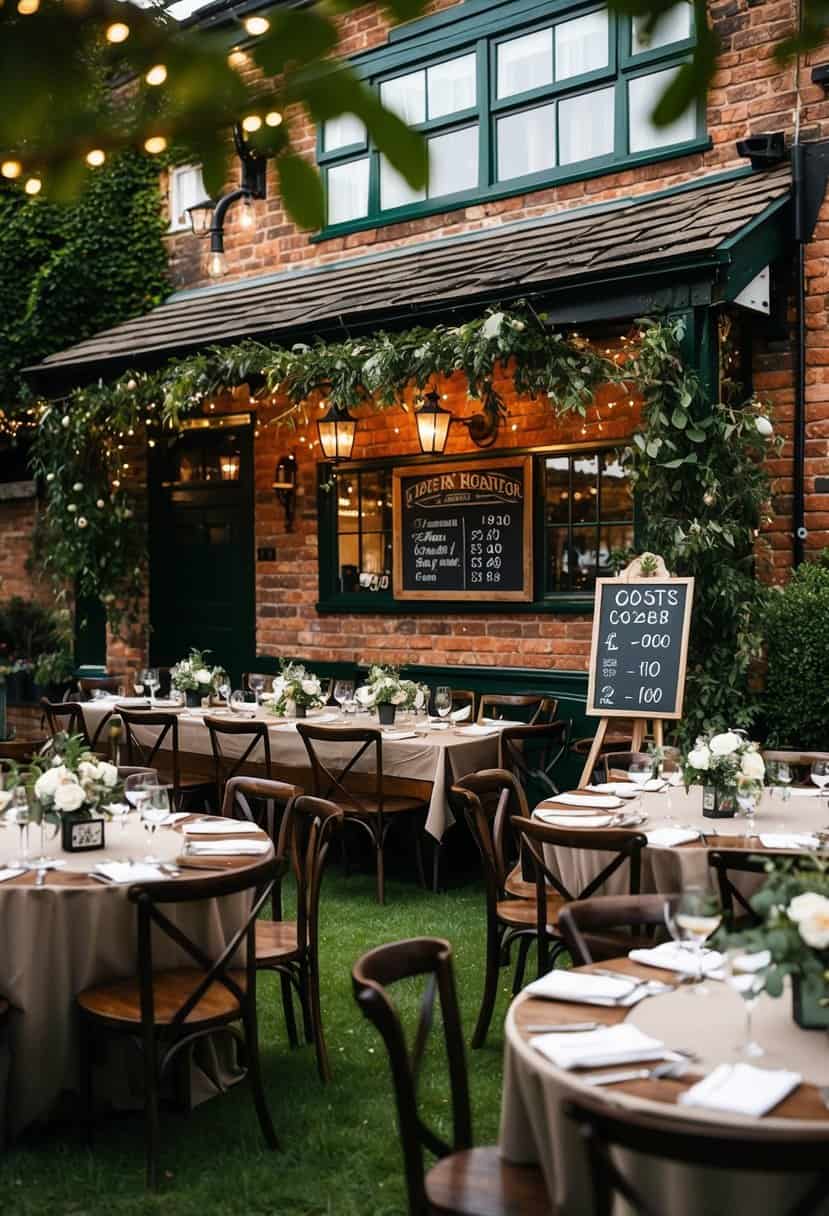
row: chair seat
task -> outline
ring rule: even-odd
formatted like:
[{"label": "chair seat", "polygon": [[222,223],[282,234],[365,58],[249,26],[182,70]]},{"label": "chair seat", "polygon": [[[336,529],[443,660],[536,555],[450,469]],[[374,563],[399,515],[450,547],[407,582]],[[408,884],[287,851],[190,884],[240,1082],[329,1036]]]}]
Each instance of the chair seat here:
[{"label": "chair seat", "polygon": [[[383,799],[382,812],[385,815],[422,811],[426,810],[426,804],[421,798],[401,796],[388,796]],[[347,816],[362,817],[377,814],[380,808],[379,800],[374,795],[361,793],[354,796],[359,798],[359,805],[351,805],[343,799],[335,799]]]},{"label": "chair seat", "polygon": [[[535,899],[530,900],[509,900],[497,902],[496,913],[499,920],[510,925],[519,926],[536,927],[536,908]],[[565,902],[560,895],[547,895],[547,927],[557,925],[558,915]]]},{"label": "chair seat", "polygon": [[[138,977],[131,977],[126,979],[88,989],[79,994],[77,1000],[83,1011],[112,1023],[141,1024],[140,993]],[[159,1026],[168,1024],[189,994],[193,992],[205,974],[196,968],[180,968],[156,973],[153,978],[154,1000],[154,1023]],[[218,982],[211,985],[185,1020],[189,1027],[202,1022],[232,1018],[239,1010],[238,1001],[224,985]],[[246,981],[245,972],[238,970],[230,973],[240,988],[244,988]]]},{"label": "chair seat", "polygon": [[633,949],[652,949],[658,940],[654,935],[631,933],[621,929],[617,931],[608,930],[601,932],[584,932],[584,938],[594,962],[602,962],[625,956]]},{"label": "chair seat", "polygon": [[[179,770],[179,789],[211,786],[215,786],[215,778],[209,774]],[[159,770],[159,783],[172,788],[173,782],[173,775],[171,771]]]},{"label": "chair seat", "polygon": [[255,929],[256,941],[256,961],[258,966],[263,966],[273,962],[286,961],[298,956],[297,925],[295,921],[272,921],[259,919],[256,923]]},{"label": "chair seat", "polygon": [[517,899],[535,899],[535,882],[531,880],[525,880],[522,875],[521,863],[518,862],[505,880],[504,887],[507,894]]},{"label": "chair seat", "polygon": [[504,1160],[495,1145],[457,1152],[439,1161],[425,1176],[425,1188],[431,1212],[469,1216],[552,1216],[553,1210],[540,1168],[532,1165],[514,1165]]}]

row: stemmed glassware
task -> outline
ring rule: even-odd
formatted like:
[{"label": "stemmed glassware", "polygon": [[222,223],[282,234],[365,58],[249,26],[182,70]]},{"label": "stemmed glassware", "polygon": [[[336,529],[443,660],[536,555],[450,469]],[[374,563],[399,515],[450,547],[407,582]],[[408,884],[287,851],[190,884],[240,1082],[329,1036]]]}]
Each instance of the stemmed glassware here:
[{"label": "stemmed glassware", "polygon": [[815,760],[811,766],[811,781],[824,793],[829,785],[829,761],[823,760]]},{"label": "stemmed glassware", "polygon": [[136,674],[134,681],[134,688],[135,694],[139,697],[143,696],[145,685],[147,681],[147,672],[143,669]]},{"label": "stemmed glassware", "polygon": [[646,758],[633,758],[627,771],[629,777],[641,790],[647,782],[651,779],[653,770],[653,765],[651,761]]},{"label": "stemmed glassware", "polygon": [[12,790],[11,797],[6,810],[6,817],[19,828],[20,850],[19,858],[10,864],[14,867],[28,868],[29,864],[28,833],[31,816],[31,810],[27,790],[23,785],[18,785]]},{"label": "stemmed glassware", "polygon": [[146,672],[146,682],[150,692],[150,707],[154,708],[154,699],[156,691],[160,685],[158,669],[150,668]]},{"label": "stemmed glassware", "polygon": [[254,695],[256,704],[259,705],[262,692],[264,691],[265,681],[265,677],[260,674],[250,674],[248,677],[248,684]]},{"label": "stemmed glassware", "polygon": [[769,966],[770,958],[768,951],[753,953],[747,953],[743,947],[728,948],[726,955],[726,979],[730,987],[742,997],[745,1005],[745,1037],[738,1049],[741,1055],[751,1058],[756,1058],[765,1054],[763,1047],[752,1038],[752,1014],[757,1001],[765,986],[765,969]]},{"label": "stemmed glassware", "polygon": [[124,795],[128,805],[140,813],[149,796],[149,790],[157,784],[157,779],[153,773],[128,773],[124,783]]},{"label": "stemmed glassware", "polygon": [[335,683],[333,695],[335,701],[339,706],[341,715],[345,716],[344,704],[353,700],[354,694],[354,682],[349,680],[338,680]]},{"label": "stemmed glassware", "polygon": [[224,700],[228,710],[230,710],[230,697],[232,689],[227,673],[222,672],[218,678],[215,685],[217,694]]},{"label": "stemmed glassware", "polygon": [[245,693],[242,689],[237,689],[231,693],[229,701],[229,708],[234,712],[240,712],[244,710],[247,703]]},{"label": "stemmed glassware", "polygon": [[[151,842],[158,828],[164,824],[169,818],[170,812],[169,793],[167,787],[154,784],[146,787],[146,796],[141,806],[141,818],[143,826],[150,836]],[[151,852],[143,860],[148,863],[156,863],[162,860]]]},{"label": "stemmed glassware", "polygon": [[704,971],[703,948],[705,943],[721,924],[722,914],[718,898],[713,893],[698,886],[688,886],[675,901],[665,901],[665,923],[674,940],[689,947],[693,955],[695,966],[695,979],[685,990],[693,995],[706,996],[710,993],[703,983]]},{"label": "stemmed glassware", "polygon": [[451,688],[447,686],[439,686],[436,690],[434,698],[434,703],[435,709],[438,715],[442,720],[446,720],[450,715],[452,708],[452,697]]},{"label": "stemmed glassware", "polygon": [[769,762],[769,777],[774,786],[779,787],[782,798],[785,802],[791,797],[789,787],[793,779],[792,769],[788,762],[783,761]]},{"label": "stemmed glassware", "polygon": [[746,820],[744,836],[746,840],[750,840],[756,835],[755,828],[755,818],[757,797],[754,791],[744,790],[737,789],[737,802]]}]

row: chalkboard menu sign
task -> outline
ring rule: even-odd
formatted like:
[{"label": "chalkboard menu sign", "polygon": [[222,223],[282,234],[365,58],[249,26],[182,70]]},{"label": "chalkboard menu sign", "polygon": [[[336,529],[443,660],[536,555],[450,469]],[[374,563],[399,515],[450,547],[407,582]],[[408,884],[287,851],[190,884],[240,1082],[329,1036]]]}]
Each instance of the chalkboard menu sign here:
[{"label": "chalkboard menu sign", "polygon": [[638,717],[654,719],[680,719],[682,711],[687,650],[694,582],[692,578],[597,579],[595,610],[590,665],[587,710],[588,715]]},{"label": "chalkboard menu sign", "polygon": [[399,599],[530,601],[533,597],[532,560],[532,465],[530,457],[504,457],[496,459],[440,463],[394,469],[394,595]]}]

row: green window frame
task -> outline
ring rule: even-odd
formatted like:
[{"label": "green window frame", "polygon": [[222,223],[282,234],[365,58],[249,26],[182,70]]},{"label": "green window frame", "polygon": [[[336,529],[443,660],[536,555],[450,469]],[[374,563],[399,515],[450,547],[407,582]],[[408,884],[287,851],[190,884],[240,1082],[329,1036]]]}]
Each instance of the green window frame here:
[{"label": "green window frame", "polygon": [[[669,143],[639,147],[631,139],[631,98],[644,114],[651,101],[644,78],[679,68],[688,58],[695,44],[693,8],[689,5],[689,37],[634,51],[634,19],[616,14],[598,0],[585,0],[577,5],[563,0],[544,5],[535,0],[496,3],[490,13],[469,0],[460,13],[439,14],[414,25],[422,28],[354,61],[356,69],[379,93],[386,83],[423,72],[425,113],[412,127],[429,139],[456,134],[478,125],[478,169],[475,183],[451,193],[407,198],[398,205],[382,207],[380,154],[369,138],[326,152],[324,125],[317,133],[317,159],[323,178],[328,206],[338,207],[316,241],[551,186],[696,152],[711,145],[705,129],[705,106],[701,101],[682,122],[668,129]],[[500,49],[517,39],[551,30],[550,81],[520,92],[498,97],[498,58]],[[568,23],[598,13],[607,13],[608,44],[606,64],[556,79],[557,31]],[[525,113],[551,125],[552,148],[540,168],[499,179],[499,124],[509,120],[518,124]],[[429,69],[475,54],[475,105],[437,117],[428,116]],[[612,145],[584,158],[561,161],[562,138],[569,110],[583,117],[577,144],[592,125],[584,116],[585,98],[602,92],[593,126],[596,140],[608,125],[605,120],[612,96]],[[357,208],[337,206],[336,182],[343,183],[348,198],[347,165],[362,161]]]},{"label": "green window frame", "polygon": [[[615,460],[621,448],[617,440],[601,443],[562,445],[541,449],[510,449],[509,454],[534,456],[533,544],[534,554],[534,600],[530,603],[495,604],[485,600],[445,603],[439,601],[395,600],[392,585],[392,552],[391,481],[394,465],[428,463],[431,458],[401,457],[350,463],[334,471],[330,463],[318,465],[319,597],[317,608],[319,612],[395,614],[488,613],[586,612],[592,609],[594,577],[583,577],[551,580],[554,542],[565,529],[567,554],[585,556],[589,559],[591,540],[596,555],[623,545],[622,533],[633,542],[636,509],[606,512],[607,477],[599,471]],[[566,518],[550,519],[547,466],[550,461],[568,462],[568,506]],[[596,512],[592,520],[574,504],[580,483],[577,465],[596,461]],[[362,504],[370,499],[369,520],[364,526]],[[598,571],[599,576],[608,576],[611,567],[603,560]],[[460,459],[480,460],[480,452]],[[368,568],[362,569],[362,557],[368,556]],[[382,551],[384,569],[376,568]]]}]

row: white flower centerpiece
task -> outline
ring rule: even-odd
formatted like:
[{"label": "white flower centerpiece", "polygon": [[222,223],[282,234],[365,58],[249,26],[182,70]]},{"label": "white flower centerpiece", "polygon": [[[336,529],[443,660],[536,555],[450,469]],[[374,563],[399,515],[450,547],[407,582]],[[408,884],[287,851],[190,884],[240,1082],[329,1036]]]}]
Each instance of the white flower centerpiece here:
[{"label": "white flower centerpiece", "polygon": [[397,669],[388,666],[376,664],[369,667],[366,683],[356,691],[355,696],[360,705],[365,709],[376,708],[381,725],[393,725],[397,709],[423,708],[428,701],[428,689],[410,680],[401,678]]},{"label": "white flower centerpiece", "polygon": [[274,679],[272,691],[261,699],[265,707],[278,716],[304,718],[309,708],[321,708],[325,702],[319,677],[307,671],[304,665],[290,662],[283,665],[279,676]]},{"label": "white flower centerpiece", "polygon": [[765,765],[757,744],[748,740],[735,731],[730,730],[706,736],[699,736],[693,747],[683,759],[683,775],[686,788],[693,784],[703,785],[703,814],[709,817],[731,817],[735,814],[737,794],[758,797],[763,788]]},{"label": "white flower centerpiece", "polygon": [[191,648],[189,655],[175,664],[171,670],[171,686],[184,693],[188,706],[200,706],[203,698],[211,693],[224,675],[224,668],[210,665],[208,658],[210,652]]},{"label": "white flower centerpiece", "polygon": [[71,831],[67,833],[72,824],[85,820],[110,818],[109,805],[123,799],[123,785],[116,766],[104,760],[89,750],[86,742],[81,736],[62,733],[55,736],[29,767],[25,777],[36,822],[53,824],[63,830],[64,847],[71,847]]}]

